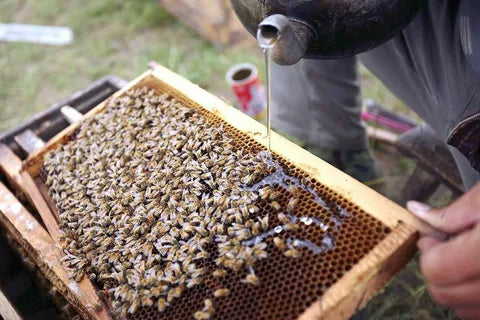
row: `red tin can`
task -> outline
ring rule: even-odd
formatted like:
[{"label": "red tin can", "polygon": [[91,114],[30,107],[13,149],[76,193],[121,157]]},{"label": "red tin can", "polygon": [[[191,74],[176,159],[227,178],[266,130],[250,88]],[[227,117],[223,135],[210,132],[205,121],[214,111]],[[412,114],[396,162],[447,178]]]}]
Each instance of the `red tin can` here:
[{"label": "red tin can", "polygon": [[248,115],[258,120],[262,119],[265,115],[266,109],[266,100],[264,87],[262,85],[258,76],[258,69],[254,64],[244,63],[233,66],[226,74],[226,79],[232,88],[237,98],[241,110]]}]

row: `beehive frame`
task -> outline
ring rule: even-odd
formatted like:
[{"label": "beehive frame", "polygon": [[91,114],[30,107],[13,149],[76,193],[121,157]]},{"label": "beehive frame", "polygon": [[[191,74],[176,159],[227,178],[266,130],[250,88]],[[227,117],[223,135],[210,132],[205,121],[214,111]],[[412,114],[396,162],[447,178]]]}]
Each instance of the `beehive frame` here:
[{"label": "beehive frame", "polygon": [[[277,134],[272,134],[272,151],[286,159],[293,165],[299,168],[315,179],[375,218],[391,229],[390,233],[382,240],[324,293],[319,301],[315,302],[301,315],[299,319],[346,319],[363,306],[414,254],[417,234],[415,229],[416,221],[402,208],[384,197]],[[180,93],[186,98],[198,104],[263,146],[267,145],[264,126],[192,83],[158,64],[153,70],[147,71],[113,96],[120,96],[132,88],[143,86],[154,88],[160,84]],[[69,127],[48,142],[44,148],[34,153],[23,163],[24,179],[34,183],[38,178],[44,155],[49,151],[69,141],[79,124],[77,123]],[[49,199],[44,192],[43,195],[30,184],[29,191],[37,194],[30,197],[37,207],[42,206],[47,211],[49,207],[54,214],[55,208],[48,204]],[[51,235],[55,238],[58,228],[51,216],[49,223],[43,218]],[[85,116],[90,117],[104,109],[107,105],[104,101]],[[95,317],[94,313],[90,316]]]}]

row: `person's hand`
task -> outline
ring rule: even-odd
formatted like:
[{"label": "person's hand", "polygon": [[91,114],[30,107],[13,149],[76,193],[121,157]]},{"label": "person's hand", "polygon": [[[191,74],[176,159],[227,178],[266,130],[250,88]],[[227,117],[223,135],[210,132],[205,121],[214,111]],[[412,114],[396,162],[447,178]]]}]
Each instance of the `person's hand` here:
[{"label": "person's hand", "polygon": [[480,184],[479,184],[449,206],[441,209],[434,209],[424,204],[412,201],[407,204],[407,208],[418,217],[441,230],[456,235],[447,241],[441,242],[432,237],[422,236],[417,244],[422,254],[420,261],[421,270],[428,284],[429,290],[432,296],[438,303],[451,307],[459,317],[466,319],[480,319]]}]

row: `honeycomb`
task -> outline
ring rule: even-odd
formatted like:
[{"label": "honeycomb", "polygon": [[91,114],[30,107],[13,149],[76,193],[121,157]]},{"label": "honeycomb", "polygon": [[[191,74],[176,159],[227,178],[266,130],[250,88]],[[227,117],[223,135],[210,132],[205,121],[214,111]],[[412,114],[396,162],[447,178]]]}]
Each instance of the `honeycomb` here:
[{"label": "honeycomb", "polygon": [[[213,245],[206,248],[210,255],[208,259],[200,261],[198,265],[207,270],[202,283],[190,289],[185,289],[179,299],[174,300],[164,312],[160,313],[156,307],[142,308],[135,313],[128,315],[128,319],[192,319],[195,311],[203,308],[205,299],[211,299],[218,288],[227,288],[231,291],[228,296],[214,299],[215,312],[210,319],[295,319],[301,314],[383,239],[391,230],[381,222],[327,187],[281,156],[273,154],[274,160],[292,180],[297,179],[305,186],[297,195],[298,201],[291,219],[299,221],[300,228],[295,231],[285,231],[274,235],[288,244],[295,242],[302,244],[299,249],[302,253],[299,258],[286,257],[273,243],[273,236],[266,237],[268,257],[255,263],[255,271],[260,283],[256,287],[242,282],[248,271],[230,272],[223,278],[215,278],[212,274],[217,267],[215,263],[218,254]],[[203,107],[169,86],[152,77],[144,79],[138,86],[147,86],[160,94],[167,93],[205,117],[212,126],[222,126],[227,135],[233,139],[235,147],[254,156],[261,151],[265,151],[265,147]],[[285,188],[291,181],[273,183],[272,187],[281,194],[277,201],[283,212],[287,212],[287,206],[292,193]],[[258,205],[260,209],[257,215],[263,217],[268,214],[272,225],[280,225],[276,211],[269,202],[261,201]]]},{"label": "honeycomb", "polygon": [[[154,307],[140,309],[135,315],[130,315],[128,319],[192,319],[193,311],[202,309],[204,300],[211,297],[217,288],[228,287],[231,291],[229,296],[214,300],[215,313],[211,319],[229,319],[233,320],[254,319],[295,319],[299,316],[327,290],[383,239],[391,230],[381,222],[318,181],[309,177],[307,173],[284,158],[275,154],[275,159],[283,168],[288,175],[301,179],[309,187],[317,192],[328,205],[328,209],[315,202],[311,193],[303,190],[294,212],[297,218],[306,217],[315,218],[326,222],[332,232],[325,232],[323,227],[316,224],[306,225],[302,223],[299,231],[283,233],[280,237],[286,241],[290,238],[307,239],[320,246],[326,235],[333,240],[333,248],[317,254],[306,248],[302,249],[302,256],[297,259],[287,258],[272,243],[272,236],[268,240],[268,258],[257,262],[255,268],[255,272],[260,281],[259,286],[251,286],[241,282],[247,272],[230,273],[227,277],[220,279],[208,276],[203,284],[184,292],[182,298],[177,300],[162,314]],[[253,155],[266,149],[265,147],[203,107],[187,98],[181,93],[156,79],[152,84],[141,83],[161,93],[168,93],[185,105],[195,109],[211,122],[213,126],[222,125],[227,134],[234,139],[237,148],[241,148]],[[279,223],[274,210],[267,203],[261,203],[259,217],[269,214],[274,225]],[[276,184],[275,189],[282,193],[278,203],[285,209],[291,194],[283,187]],[[211,247],[210,258],[201,266],[208,268],[207,275],[211,275],[215,268],[215,253]]]}]

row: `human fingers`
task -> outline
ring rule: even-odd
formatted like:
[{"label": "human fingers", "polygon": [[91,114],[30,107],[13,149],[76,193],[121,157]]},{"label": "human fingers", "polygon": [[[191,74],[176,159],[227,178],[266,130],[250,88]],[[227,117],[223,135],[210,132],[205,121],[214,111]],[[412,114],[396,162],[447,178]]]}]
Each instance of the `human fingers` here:
[{"label": "human fingers", "polygon": [[478,249],[480,245],[480,223],[474,228],[464,232],[449,240],[438,244],[425,251],[420,258],[420,266],[423,274],[428,282],[433,285],[442,286],[458,284],[468,280],[480,278],[480,252]]},{"label": "human fingers", "polygon": [[424,236],[425,237],[421,237],[417,243],[417,245],[418,249],[422,252],[428,251],[429,250],[440,243],[442,242],[437,239],[432,237]]},{"label": "human fingers", "polygon": [[473,189],[466,193],[449,206],[442,208],[432,208],[426,204],[414,201],[409,201],[406,208],[422,220],[439,229],[449,233],[457,233],[465,230],[480,222],[480,182]]},{"label": "human fingers", "polygon": [[432,297],[440,304],[449,306],[453,308],[464,308],[480,307],[480,277],[479,279],[472,281],[465,282],[457,285],[451,286],[443,286],[429,285],[429,291]]}]

